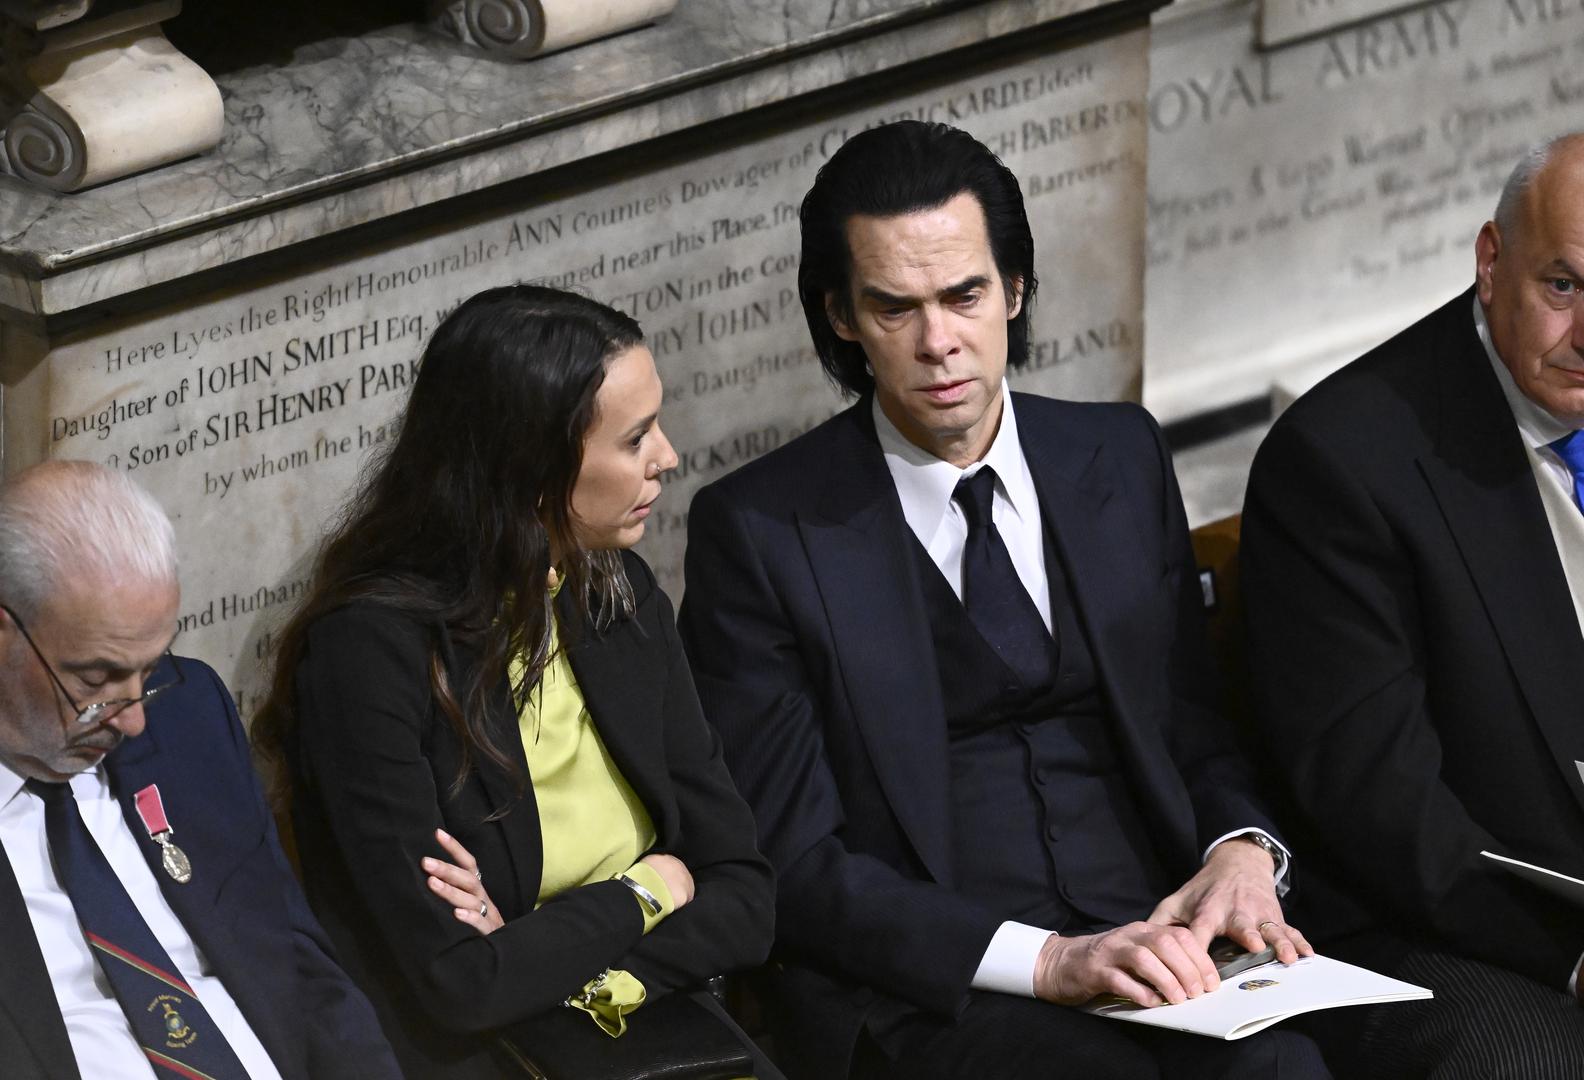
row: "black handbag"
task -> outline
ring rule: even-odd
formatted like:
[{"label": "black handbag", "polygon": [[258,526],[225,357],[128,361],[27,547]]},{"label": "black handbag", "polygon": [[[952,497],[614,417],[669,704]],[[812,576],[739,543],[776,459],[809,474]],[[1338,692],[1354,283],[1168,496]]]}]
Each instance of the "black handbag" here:
[{"label": "black handbag", "polygon": [[576,1008],[555,1008],[521,1022],[501,1033],[501,1051],[524,1075],[539,1080],[729,1080],[753,1075],[753,1059],[740,1033],[686,992],[677,992],[647,1004],[629,1017],[627,1031],[615,1039],[599,1029],[589,1016]]}]

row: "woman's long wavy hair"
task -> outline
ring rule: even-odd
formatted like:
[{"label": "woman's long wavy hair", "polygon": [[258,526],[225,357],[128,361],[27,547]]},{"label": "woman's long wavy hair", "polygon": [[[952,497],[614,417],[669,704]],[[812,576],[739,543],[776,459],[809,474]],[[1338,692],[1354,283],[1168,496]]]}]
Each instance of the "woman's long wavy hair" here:
[{"label": "woman's long wavy hair", "polygon": [[[617,551],[582,551],[571,528],[571,498],[609,359],[644,341],[633,319],[591,299],[545,287],[518,285],[491,289],[464,302],[439,325],[426,347],[396,439],[382,456],[372,461],[317,557],[308,596],[279,635],[271,690],[252,726],[255,749],[273,774],[277,799],[288,794],[286,751],[301,720],[294,709],[294,677],[315,619],[350,602],[370,601],[415,615],[426,623],[443,625],[453,641],[475,648],[480,661],[453,687],[436,640],[432,642],[427,672],[434,700],[455,730],[464,750],[453,794],[479,758],[514,772],[513,758],[490,736],[486,703],[519,654],[527,658],[523,679],[510,688],[519,708],[548,662],[553,613],[545,585],[555,552],[562,553],[559,571],[586,624],[600,626],[633,613],[633,596]],[[581,627],[569,626],[564,635],[573,639]]]}]

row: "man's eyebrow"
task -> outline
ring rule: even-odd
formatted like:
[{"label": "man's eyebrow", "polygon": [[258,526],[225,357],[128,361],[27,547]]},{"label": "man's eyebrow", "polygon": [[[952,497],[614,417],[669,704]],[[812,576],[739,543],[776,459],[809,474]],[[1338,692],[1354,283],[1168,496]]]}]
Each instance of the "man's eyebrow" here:
[{"label": "man's eyebrow", "polygon": [[1559,270],[1564,274],[1576,280],[1584,280],[1584,274],[1582,274],[1564,258],[1559,257],[1554,259],[1543,269],[1541,273],[1549,274]]},{"label": "man's eyebrow", "polygon": [[864,286],[859,295],[886,305],[902,306],[914,302],[914,298],[890,293],[875,286]]},{"label": "man's eyebrow", "polygon": [[[130,673],[137,669],[124,666],[122,661],[101,657],[84,660],[63,662],[58,665],[62,670],[75,674],[101,670],[113,673]],[[172,647],[180,630],[172,634],[154,662],[155,666]]]},{"label": "man's eyebrow", "polygon": [[976,275],[943,289],[941,294],[946,296],[958,295],[988,287],[991,283],[989,277],[985,275]]},{"label": "man's eyebrow", "polygon": [[[991,280],[985,275],[975,275],[959,282],[949,285],[940,291],[940,296],[957,296],[989,286]],[[860,295],[886,305],[902,306],[916,302],[914,297],[893,294],[874,286],[863,286]]]}]

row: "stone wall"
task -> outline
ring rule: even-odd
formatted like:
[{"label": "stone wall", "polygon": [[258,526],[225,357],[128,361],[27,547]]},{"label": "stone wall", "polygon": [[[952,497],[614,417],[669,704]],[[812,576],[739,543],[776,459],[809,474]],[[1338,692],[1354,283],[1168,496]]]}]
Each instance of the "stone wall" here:
[{"label": "stone wall", "polygon": [[874,100],[830,106],[674,160],[650,163],[634,152],[615,178],[520,193],[505,205],[426,226],[422,233],[346,251],[156,311],[104,321],[86,333],[56,339],[42,362],[6,392],[6,439],[13,465],[45,456],[95,459],[125,470],[156,493],[176,520],[184,592],[179,649],[216,665],[248,715],[256,705],[273,631],[305,592],[311,552],[364,465],[392,435],[424,341],[449,309],[482,288],[525,279],[580,289],[635,316],[644,327],[665,385],[664,424],[681,457],[640,549],[678,598],[687,506],[696,488],[818,423],[843,405],[817,367],[796,295],[797,205],[818,167],[848,134],[891,118],[918,117],[960,123],[998,151],[1023,181],[1040,256],[1041,300],[1034,314],[1034,359],[1019,385],[1077,398],[1136,397],[1140,383],[1147,31],[1140,29],[1059,50],[1041,46],[918,75]]},{"label": "stone wall", "polygon": [[[1584,6],[1576,0],[1436,0],[1270,50],[1256,46],[1257,0],[1177,3],[1156,16],[1151,57],[1146,363],[1145,403],[1167,420],[1265,394],[1284,370],[1339,362],[1361,352],[1473,282],[1473,237],[1493,209],[1501,184],[1527,144],[1584,125]],[[1266,0],[1312,6],[1314,0]]]}]

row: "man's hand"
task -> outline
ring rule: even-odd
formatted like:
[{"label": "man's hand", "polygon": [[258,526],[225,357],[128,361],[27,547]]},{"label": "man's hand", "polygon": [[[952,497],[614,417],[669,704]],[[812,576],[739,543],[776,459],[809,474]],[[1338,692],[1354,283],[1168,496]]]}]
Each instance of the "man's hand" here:
[{"label": "man's hand", "polygon": [[1202,952],[1216,936],[1225,935],[1253,953],[1274,945],[1277,958],[1286,965],[1315,952],[1298,930],[1286,924],[1275,890],[1274,867],[1271,856],[1255,843],[1235,838],[1217,845],[1199,872],[1180,889],[1160,903],[1147,921],[1155,925],[1187,927]]},{"label": "man's hand", "polygon": [[1036,997],[1058,1004],[1078,1005],[1104,994],[1114,994],[1145,1006],[1182,1003],[1220,985],[1212,960],[1187,929],[1136,922],[1103,933],[1070,937],[1051,934],[1040,953],[1035,972],[1034,987]]}]

